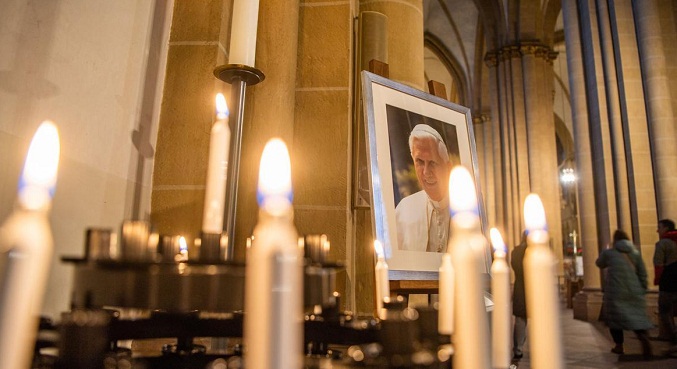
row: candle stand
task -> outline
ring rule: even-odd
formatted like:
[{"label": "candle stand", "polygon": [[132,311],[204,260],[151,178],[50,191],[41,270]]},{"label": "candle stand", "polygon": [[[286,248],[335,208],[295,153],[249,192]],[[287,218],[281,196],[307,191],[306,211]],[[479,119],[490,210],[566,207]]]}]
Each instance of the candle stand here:
[{"label": "candle stand", "polygon": [[[227,234],[226,251],[220,251],[225,245],[221,242],[203,242],[201,246],[207,249],[219,248],[219,252],[205,251],[211,255],[224,255],[225,260],[232,260],[234,254],[238,183],[240,162],[245,99],[247,86],[253,86],[263,81],[266,77],[260,70],[243,64],[227,64],[215,68],[213,72],[215,77],[231,85],[231,114],[235,119],[231,119],[232,125],[231,129],[232,135],[228,163],[228,170],[226,196],[226,206],[224,212],[225,225],[224,229]],[[211,236],[210,240],[215,239]]]}]

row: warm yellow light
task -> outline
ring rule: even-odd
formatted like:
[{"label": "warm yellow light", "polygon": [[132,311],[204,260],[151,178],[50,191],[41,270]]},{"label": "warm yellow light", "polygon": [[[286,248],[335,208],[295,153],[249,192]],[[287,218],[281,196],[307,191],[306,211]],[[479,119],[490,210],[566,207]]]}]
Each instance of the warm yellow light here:
[{"label": "warm yellow light", "polygon": [[259,174],[258,191],[259,205],[268,212],[274,215],[280,215],[285,212],[290,208],[292,195],[291,180],[291,167],[289,154],[285,143],[280,139],[275,138],[270,140],[265,147],[261,158]]},{"label": "warm yellow light", "polygon": [[500,255],[500,254],[505,255],[506,251],[506,248],[502,237],[499,230],[496,228],[491,228],[490,231],[490,237],[492,245],[496,253]]},{"label": "warm yellow light", "polygon": [[449,184],[449,197],[452,214],[463,212],[470,212],[477,213],[477,205],[476,192],[473,180],[469,171],[464,167],[459,165],[454,167],[450,173]]},{"label": "warm yellow light", "polygon": [[49,204],[55,190],[60,151],[60,146],[58,129],[52,121],[44,121],[37,130],[32,140],[29,148],[19,186],[19,201],[22,206],[28,209],[39,209]]},{"label": "warm yellow light", "polygon": [[541,230],[545,230],[547,226],[546,221],[544,209],[542,202],[539,196],[535,194],[529,194],[526,198],[524,204],[524,214],[525,226],[528,231]]},{"label": "warm yellow light", "polygon": [[374,242],[374,246],[375,252],[378,258],[384,258],[384,250],[382,245],[380,241],[379,240],[375,240]]},{"label": "warm yellow light", "polygon": [[217,118],[220,119],[225,119],[229,114],[229,110],[224,96],[222,93],[218,93],[215,100],[216,106],[216,110]]}]

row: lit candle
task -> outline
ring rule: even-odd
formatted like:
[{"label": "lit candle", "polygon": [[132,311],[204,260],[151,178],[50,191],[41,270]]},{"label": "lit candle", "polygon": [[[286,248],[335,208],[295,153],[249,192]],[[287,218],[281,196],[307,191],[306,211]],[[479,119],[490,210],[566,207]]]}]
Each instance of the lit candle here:
[{"label": "lit candle", "polygon": [[230,130],[228,124],[228,117],[229,113],[224,96],[219,92],[216,97],[216,122],[212,125],[210,140],[207,179],[203,216],[202,232],[210,234],[221,234],[223,231],[223,222],[228,161],[230,137]]},{"label": "lit candle", "polygon": [[390,299],[390,293],[388,273],[388,266],[385,259],[383,247],[380,241],[374,240],[374,247],[377,258],[377,261],[375,267],[375,285],[376,295],[375,297],[377,305],[377,315],[382,320],[386,318],[386,310],[383,306],[384,301],[386,298]]},{"label": "lit candle", "polygon": [[453,333],[454,303],[454,269],[452,264],[451,255],[449,252],[445,252],[442,256],[442,262],[439,271],[439,290],[438,313],[438,332],[443,335],[450,335]]},{"label": "lit candle", "polygon": [[230,45],[229,56],[229,64],[241,64],[254,67],[255,61],[257,30],[258,20],[259,0],[234,0],[233,5]]},{"label": "lit candle", "polygon": [[45,121],[39,127],[31,143],[19,184],[19,190],[16,208],[0,228],[0,368],[26,368],[30,367],[45,287],[49,272],[53,248],[53,241],[48,216],[52,198],[55,189],[60,150],[58,130],[52,122]]},{"label": "lit candle", "polygon": [[564,367],[561,340],[561,334],[559,314],[560,309],[555,271],[555,259],[549,247],[549,238],[543,205],[539,197],[534,194],[529,194],[525,200],[524,207],[524,221],[528,233],[527,240],[527,246],[523,262],[525,279],[526,299],[528,315],[528,334],[531,362],[531,367],[538,369],[545,368],[559,369]]},{"label": "lit candle", "polygon": [[262,155],[259,176],[258,196],[259,204],[259,219],[254,231],[253,243],[248,251],[245,279],[245,315],[244,322],[245,366],[250,369],[285,369],[302,367],[303,345],[303,277],[302,251],[298,246],[298,238],[293,222],[290,160],[286,145],[279,139],[273,139],[267,143]]},{"label": "lit candle", "polygon": [[506,369],[510,367],[511,361],[510,345],[511,329],[511,307],[510,284],[510,272],[509,267],[506,261],[506,248],[500,233],[495,227],[490,230],[491,242],[494,248],[494,260],[492,264],[491,271],[492,278],[491,282],[491,286],[494,303],[494,309],[492,315],[492,356],[494,368]]},{"label": "lit candle", "polygon": [[473,180],[467,169],[461,166],[457,166],[451,171],[449,182],[449,194],[451,213],[451,237],[449,244],[451,251],[451,259],[455,273],[454,282],[454,335],[452,339],[455,349],[453,360],[453,368],[464,368],[488,369],[490,365],[488,346],[488,328],[487,315],[485,306],[481,271],[482,265],[482,251],[486,244],[486,240],[481,233],[479,213],[477,206],[477,198]]}]

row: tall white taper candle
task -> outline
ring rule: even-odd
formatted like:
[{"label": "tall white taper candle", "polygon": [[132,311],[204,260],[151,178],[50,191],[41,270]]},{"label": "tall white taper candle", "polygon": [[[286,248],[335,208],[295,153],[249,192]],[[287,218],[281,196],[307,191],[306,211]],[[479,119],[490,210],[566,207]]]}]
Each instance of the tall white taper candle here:
[{"label": "tall white taper candle", "polygon": [[447,247],[447,251],[442,256],[442,262],[439,269],[439,290],[438,313],[438,330],[439,334],[448,335],[452,335],[454,328],[454,269],[452,263],[450,251],[451,251],[452,247]]},{"label": "tall white taper candle", "polygon": [[500,233],[497,228],[491,228],[490,233],[491,242],[494,248],[494,259],[491,269],[491,277],[492,275],[491,287],[494,303],[494,309],[492,313],[492,353],[493,367],[497,369],[506,369],[510,367],[511,361],[510,343],[511,331],[511,306],[510,283],[510,272],[509,267],[506,261],[506,248]]},{"label": "tall white taper candle", "polygon": [[0,368],[29,368],[32,356],[53,249],[53,241],[48,216],[55,187],[60,151],[59,135],[56,127],[51,121],[44,121],[35,134],[30,146],[20,181],[17,203],[13,212],[0,228]]},{"label": "tall white taper candle", "polygon": [[298,369],[302,368],[303,344],[303,275],[302,252],[298,245],[298,236],[293,224],[290,158],[286,146],[279,138],[268,141],[262,155],[259,176],[258,196],[259,202],[259,219],[254,231],[254,239],[252,245],[248,250],[245,281],[245,314],[244,321],[245,367],[249,369]]},{"label": "tall white taper candle", "polygon": [[202,230],[204,233],[219,234],[223,233],[223,222],[228,161],[230,138],[230,130],[228,124],[228,119],[229,113],[224,96],[220,92],[216,96],[216,122],[212,125],[210,140],[208,166],[207,178],[203,216]]},{"label": "tall white taper candle", "polygon": [[555,273],[555,259],[549,247],[549,238],[543,205],[537,194],[531,194],[526,197],[524,205],[524,218],[527,231],[527,246],[523,262],[525,279],[526,299],[528,318],[528,334],[531,362],[531,367],[535,369],[559,369],[564,368],[561,340],[560,311],[557,281]]},{"label": "tall white taper candle", "polygon": [[484,301],[484,291],[481,272],[482,268],[482,255],[486,242],[485,237],[481,234],[479,212],[475,187],[471,176],[467,169],[461,166],[457,166],[452,169],[449,181],[449,194],[451,213],[451,257],[455,273],[454,314],[454,333],[452,340],[455,350],[453,358],[453,368],[489,369],[490,365],[488,338],[489,334],[486,309]]},{"label": "tall white taper candle", "polygon": [[376,292],[375,297],[377,305],[377,314],[380,319],[385,319],[386,315],[386,312],[383,306],[384,300],[390,297],[390,293],[388,271],[388,266],[385,259],[383,247],[380,241],[374,240],[374,247],[377,258],[377,261],[375,267],[375,288]]},{"label": "tall white taper candle", "polygon": [[254,68],[255,60],[258,20],[259,0],[234,0],[233,6],[229,58],[229,64],[242,64]]}]

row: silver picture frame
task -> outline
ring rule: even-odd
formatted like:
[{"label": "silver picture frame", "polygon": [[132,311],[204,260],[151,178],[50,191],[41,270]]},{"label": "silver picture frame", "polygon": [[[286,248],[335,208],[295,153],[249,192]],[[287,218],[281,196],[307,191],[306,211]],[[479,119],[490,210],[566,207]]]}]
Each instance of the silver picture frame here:
[{"label": "silver picture frame", "polygon": [[[362,91],[365,121],[369,181],[371,188],[371,202],[374,238],[382,242],[389,267],[389,280],[437,280],[442,254],[437,252],[416,251],[400,249],[398,243],[395,210],[397,203],[413,191],[420,191],[413,186],[418,186],[409,149],[408,137],[411,130],[417,123],[424,123],[433,127],[441,133],[451,158],[468,169],[474,177],[483,233],[487,234],[486,216],[481,194],[477,156],[470,109],[367,71],[362,71]],[[484,257],[485,274],[489,272],[491,261],[491,251],[488,242]]]}]

